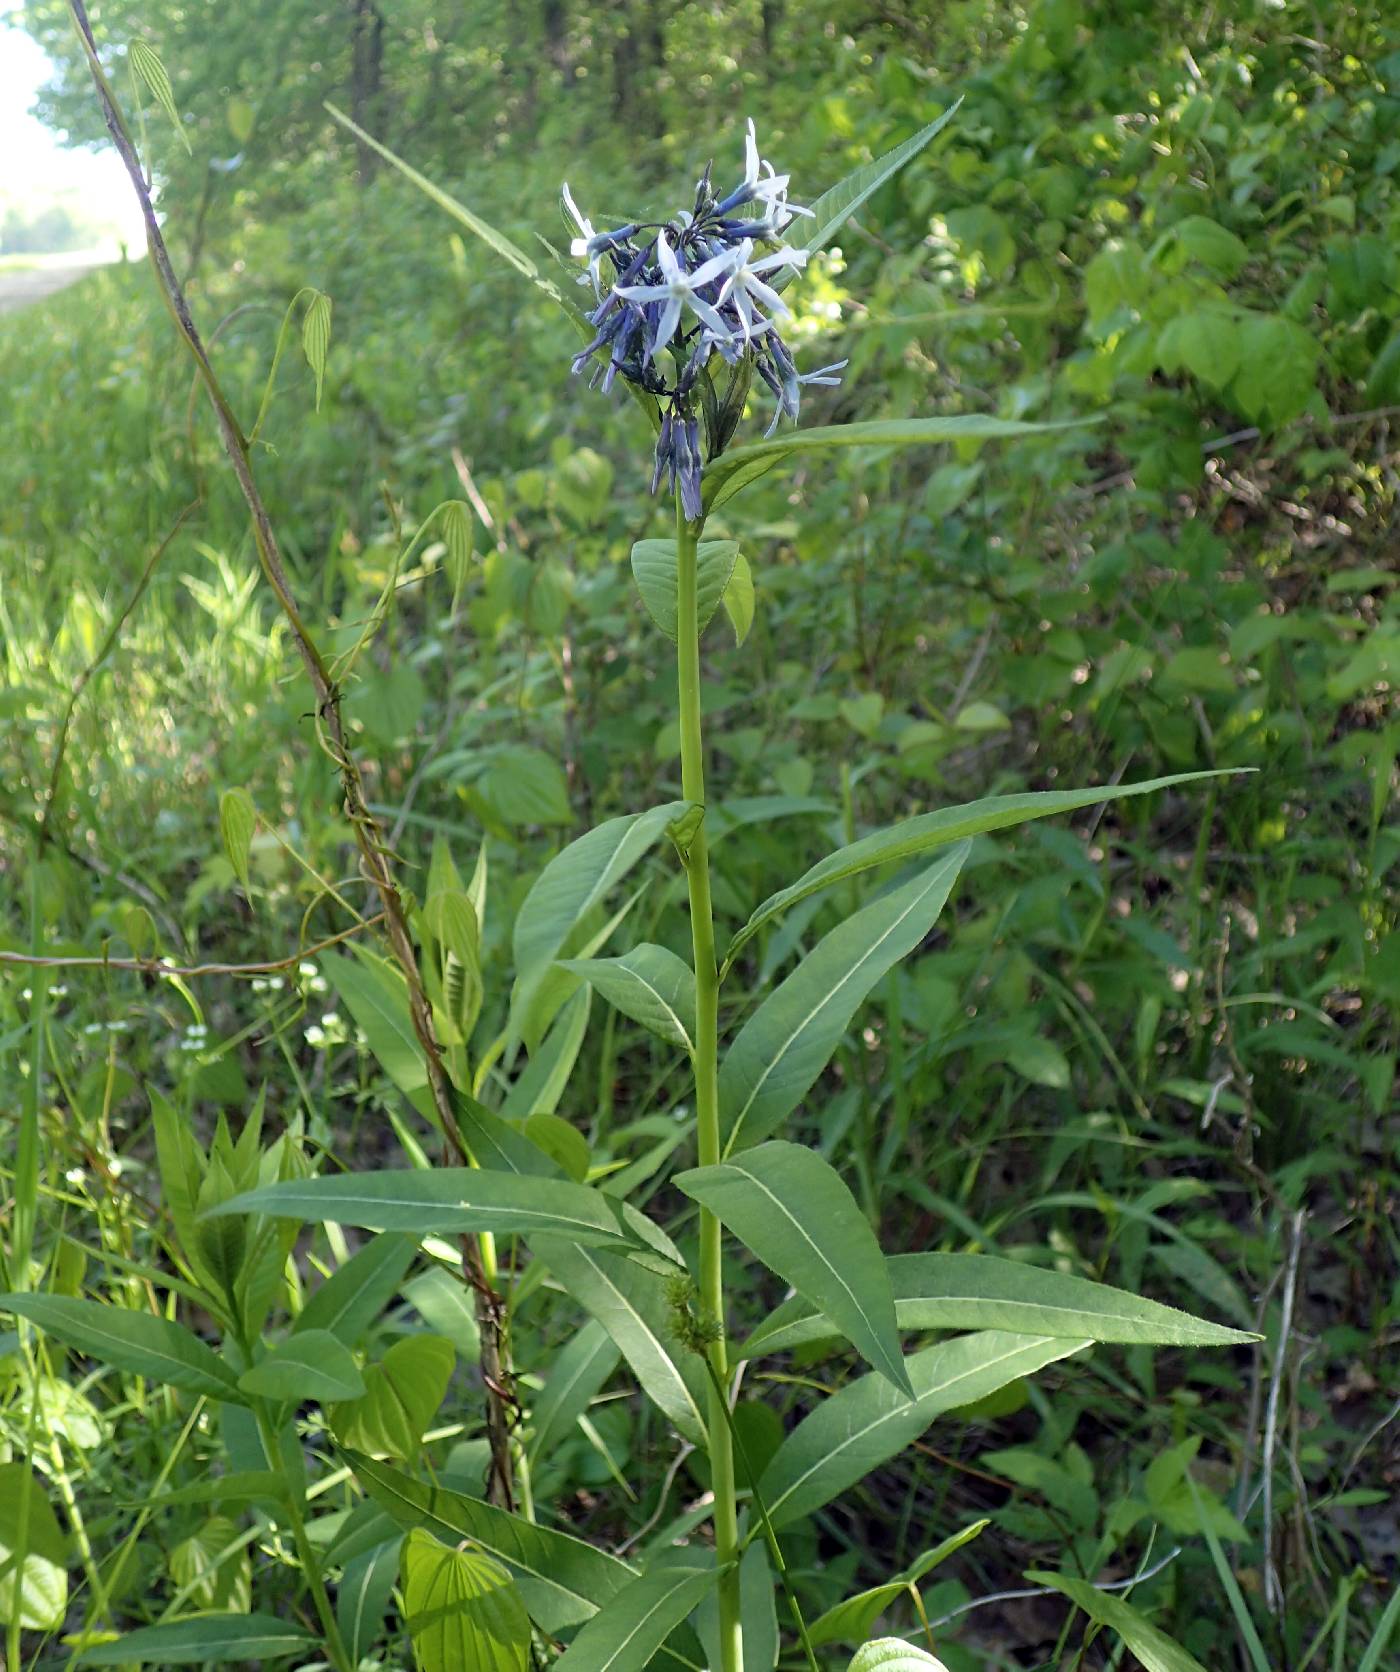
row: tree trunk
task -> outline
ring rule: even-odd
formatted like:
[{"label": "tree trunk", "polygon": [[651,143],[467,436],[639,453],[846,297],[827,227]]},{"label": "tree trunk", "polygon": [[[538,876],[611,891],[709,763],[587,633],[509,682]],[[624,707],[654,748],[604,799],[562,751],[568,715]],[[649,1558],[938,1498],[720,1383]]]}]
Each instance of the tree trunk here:
[{"label": "tree trunk", "polygon": [[[353,118],[358,125],[379,137],[379,109],[383,67],[385,20],[374,0],[355,0],[352,40],[351,107]],[[362,142],[357,142],[358,163],[357,169],[360,186],[367,186],[375,176],[379,160],[375,152]]]}]

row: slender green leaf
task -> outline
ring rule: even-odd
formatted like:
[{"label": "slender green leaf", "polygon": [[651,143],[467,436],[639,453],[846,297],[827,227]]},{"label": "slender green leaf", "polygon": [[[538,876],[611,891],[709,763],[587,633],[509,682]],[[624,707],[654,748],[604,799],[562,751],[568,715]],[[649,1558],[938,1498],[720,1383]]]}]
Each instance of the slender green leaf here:
[{"label": "slender green leaf", "polygon": [[476,1551],[449,1548],[423,1529],[410,1530],[401,1549],[405,1619],[420,1672],[524,1672],[529,1660],[531,1630],[529,1618],[510,1573],[495,1560]]},{"label": "slender green leaf", "polygon": [[351,1224],[377,1230],[412,1230],[421,1235],[488,1231],[501,1234],[556,1233],[595,1243],[627,1244],[612,1203],[598,1191],[568,1180],[486,1172],[475,1168],[447,1168],[435,1170],[399,1169],[280,1182],[244,1193],[216,1208],[206,1217],[255,1212],[283,1218]]},{"label": "slender green leaf", "polygon": [[294,1335],[308,1331],[328,1331],[346,1346],[354,1346],[399,1289],[417,1253],[417,1238],[392,1232],[374,1237],[322,1283],[302,1308],[292,1326]]},{"label": "slender green leaf", "polygon": [[306,1329],[288,1337],[239,1378],[239,1387],[250,1396],[279,1400],[326,1402],[359,1398],[365,1393],[365,1382],[349,1349],[330,1331],[323,1329]]},{"label": "slender green leaf", "polygon": [[1356,1672],[1377,1672],[1381,1665],[1381,1658],[1400,1623],[1400,1586],[1393,1589],[1383,1614],[1375,1629],[1357,1666]]},{"label": "slender green leaf", "polygon": [[648,1395],[682,1436],[699,1446],[705,1445],[706,1379],[699,1359],[676,1338],[666,1277],[626,1258],[554,1239],[540,1239],[534,1247],[568,1293],[594,1317],[612,1337]]},{"label": "slender green leaf", "polygon": [[1077,427],[1078,423],[1043,423],[999,418],[988,414],[964,414],[922,419],[875,420],[786,431],[775,438],[731,449],[705,466],[702,489],[706,514],[724,504],[741,489],[790,456],[847,446],[879,448],[1018,438],[1046,434]]},{"label": "slender green leaf", "polygon": [[450,1344],[467,1363],[479,1361],[480,1341],[473,1291],[463,1275],[440,1265],[433,1265],[405,1286],[404,1297],[424,1320],[430,1330]]},{"label": "slender green leaf", "polygon": [[318,1640],[299,1626],[272,1615],[255,1613],[233,1613],[218,1615],[200,1615],[135,1630],[112,1641],[81,1650],[77,1657],[82,1664],[124,1666],[133,1664],[174,1665],[235,1662],[243,1664],[307,1654],[315,1648]]},{"label": "slender green leaf", "polygon": [[945,1539],[887,1582],[845,1599],[826,1611],[810,1625],[809,1635],[813,1644],[819,1647],[832,1642],[864,1643],[878,1619],[895,1599],[917,1587],[917,1582],[978,1536],[990,1523],[984,1517]]},{"label": "slender green leaf", "polygon": [[587,1621],[635,1575],[628,1564],[585,1541],[537,1525],[474,1497],[423,1483],[391,1467],[350,1451],[346,1457],[365,1492],[403,1528],[423,1527],[447,1542],[469,1541],[500,1560],[516,1578],[529,1613],[543,1631],[554,1634]]},{"label": "slender green leaf", "polygon": [[[1126,1344],[1209,1346],[1245,1344],[1254,1338],[1244,1332],[1198,1319],[1176,1309],[1090,1280],[987,1255],[926,1253],[892,1256],[887,1262],[900,1330],[962,1330],[993,1329],[1036,1336],[1066,1336]],[[830,1325],[799,1295],[786,1301],[757,1329],[740,1350],[746,1358],[790,1350],[834,1333]]]},{"label": "slender green leaf", "polygon": [[782,1141],[771,1141],[722,1163],[681,1173],[674,1179],[678,1187],[707,1208],[756,1255],[831,1319],[876,1370],[912,1398],[913,1390],[900,1348],[893,1295],[883,1256],[869,1224],[840,1176],[812,1149]]},{"label": "slender green leaf", "polygon": [[133,1502],[154,1507],[170,1507],[213,1503],[227,1505],[260,1501],[285,1502],[288,1491],[288,1481],[284,1475],[266,1469],[234,1471],[153,1496],[147,1494]]},{"label": "slender green leaf", "polygon": [[760,1141],[780,1125],[813,1084],[838,1046],[859,1004],[892,966],[920,944],[941,912],[971,846],[966,841],[913,879],[864,907],[826,935],[788,978],[764,1000],[729,1046],[719,1071],[719,1100],[727,1154]]},{"label": "slender green leaf", "polygon": [[249,864],[252,838],[256,827],[257,817],[255,806],[247,790],[242,788],[232,788],[221,793],[219,807],[220,829],[227,857],[247,897],[250,893],[250,873]]},{"label": "slender green leaf", "polygon": [[529,1176],[557,1176],[562,1169],[516,1125],[488,1109],[463,1091],[453,1089],[453,1106],[458,1129],[470,1155],[483,1169]]},{"label": "slender green leaf", "polygon": [[336,1617],[352,1665],[358,1666],[369,1654],[382,1627],[399,1569],[402,1537],[396,1536],[346,1561],[336,1596]]},{"label": "slender green leaf", "polygon": [[1025,1575],[1032,1583],[1047,1586],[1064,1594],[1097,1623],[1114,1631],[1141,1665],[1144,1672],[1206,1672],[1200,1663],[1182,1647],[1144,1619],[1136,1609],[1120,1598],[1099,1590],[1087,1581],[1044,1571],[1031,1570]]},{"label": "slender green leaf", "polygon": [[911,858],[941,846],[1033,820],[1227,774],[1214,772],[1194,772],[1172,775],[1128,785],[998,796],[921,815],[874,833],[827,856],[793,884],[766,899],[733,938],[725,959],[727,968],[745,943],[765,924],[797,902],[825,888],[880,865]]},{"label": "slender green leaf", "polygon": [[428,1085],[426,1062],[412,1024],[406,987],[401,973],[384,959],[359,950],[354,957],[332,951],[320,954],[321,969],[368,1041],[371,1052],[396,1086],[411,1098],[420,1100]]},{"label": "slender green leaf", "polygon": [[561,1672],[642,1672],[674,1629],[681,1624],[715,1583],[714,1569],[698,1571],[687,1567],[658,1567],[632,1579],[587,1622],[557,1663]]},{"label": "slender green leaf", "polygon": [[177,1323],[147,1312],[100,1304],[88,1300],[38,1294],[0,1294],[0,1309],[26,1318],[45,1333],[95,1359],[123,1371],[209,1397],[239,1404],[247,1403],[232,1369],[199,1338]]},{"label": "slender green leaf", "polygon": [[191,145],[178,111],[169,76],[159,56],[147,42],[138,38],[130,42],[128,48],[129,60],[133,69],[157,103],[175,130],[187,152],[191,152]]},{"label": "slender green leaf", "polygon": [[452,1343],[439,1336],[423,1334],[407,1337],[389,1347],[380,1362],[365,1369],[363,1397],[332,1407],[328,1414],[334,1436],[340,1444],[376,1458],[389,1457],[407,1460],[417,1456],[423,1434],[444,1400],[454,1364]]},{"label": "slender green leaf", "polygon": [[574,993],[566,1002],[539,1048],[534,1052],[526,1069],[512,1086],[504,1102],[502,1113],[506,1118],[525,1118],[538,1113],[552,1114],[563,1094],[585,1038],[592,994],[585,988]]},{"label": "slender green leaf", "polygon": [[584,978],[615,1008],[667,1042],[692,1052],[695,1023],[695,980],[690,967],[672,951],[644,942],[620,958],[560,960],[561,965]]},{"label": "slender green leaf", "polygon": [[667,826],[689,811],[689,802],[677,801],[634,815],[626,815],[606,821],[572,843],[546,865],[519,909],[512,938],[516,977],[511,1003],[512,1027],[517,1031],[534,995],[579,919],[596,903],[662,838]]},{"label": "slender green leaf", "polygon": [[1006,1384],[1089,1345],[1084,1341],[1026,1337],[991,1331],[961,1337],[920,1351],[906,1360],[915,1397],[902,1395],[885,1377],[872,1373],[826,1399],[790,1433],[760,1479],[759,1488],[775,1526],[818,1509],[917,1439],[941,1413],[991,1395]]},{"label": "slender green leaf", "polygon": [[812,218],[801,223],[802,245],[812,252],[826,247],[839,229],[880,187],[909,162],[950,122],[962,102],[960,97],[952,106],[914,135],[870,163],[861,166],[818,197],[811,205]]},{"label": "slender green leaf", "polygon": [[747,559],[741,551],[737,556],[731,576],[722,596],[723,606],[734,630],[736,646],[742,646],[752,626],[755,614],[756,598],[752,569]]},{"label": "slender green leaf", "polygon": [[529,1448],[532,1459],[548,1456],[551,1447],[563,1441],[617,1367],[621,1356],[618,1347],[596,1319],[592,1319],[567,1342],[554,1358],[543,1393],[536,1399],[532,1413],[533,1427]]},{"label": "slender green leaf", "polygon": [[[677,638],[677,568],[676,541],[672,538],[640,540],[631,547],[631,567],[642,601],[655,624],[673,644]],[[737,540],[708,540],[699,542],[697,550],[697,606],[698,630],[702,635],[721,604],[732,579],[740,554]]]}]

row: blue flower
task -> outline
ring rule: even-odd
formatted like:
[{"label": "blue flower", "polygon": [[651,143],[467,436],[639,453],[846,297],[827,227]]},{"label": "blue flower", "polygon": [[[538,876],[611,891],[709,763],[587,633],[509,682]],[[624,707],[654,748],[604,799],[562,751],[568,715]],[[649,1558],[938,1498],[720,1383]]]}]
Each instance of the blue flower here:
[{"label": "blue flower", "polygon": [[656,254],[660,269],[660,282],[616,287],[614,293],[630,303],[663,303],[648,356],[653,362],[657,353],[670,342],[680,322],[683,306],[689,306],[716,342],[728,338],[731,333],[715,307],[698,293],[728,276],[735,264],[735,250],[724,251],[708,259],[689,274],[672,251],[663,228],[656,238]]}]

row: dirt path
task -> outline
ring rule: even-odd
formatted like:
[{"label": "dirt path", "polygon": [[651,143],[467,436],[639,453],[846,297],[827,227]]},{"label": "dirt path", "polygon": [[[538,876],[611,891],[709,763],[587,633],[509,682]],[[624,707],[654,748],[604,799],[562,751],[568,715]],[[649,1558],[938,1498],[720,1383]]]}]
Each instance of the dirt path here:
[{"label": "dirt path", "polygon": [[61,290],[84,276],[100,263],[92,259],[76,258],[73,262],[11,269],[0,268],[0,315],[41,300]]}]

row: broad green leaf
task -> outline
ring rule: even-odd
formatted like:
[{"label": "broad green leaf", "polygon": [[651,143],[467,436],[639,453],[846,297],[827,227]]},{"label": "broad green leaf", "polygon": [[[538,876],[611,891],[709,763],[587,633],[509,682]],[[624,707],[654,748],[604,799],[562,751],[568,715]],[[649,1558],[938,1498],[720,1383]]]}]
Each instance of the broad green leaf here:
[{"label": "broad green leaf", "polygon": [[272,1615],[256,1613],[231,1613],[218,1615],[199,1615],[134,1630],[112,1641],[81,1650],[76,1657],[81,1664],[125,1666],[133,1664],[172,1665],[237,1662],[241,1664],[300,1655],[304,1657],[316,1649],[318,1640],[299,1626]]},{"label": "broad green leaf", "polygon": [[352,1665],[358,1666],[369,1654],[382,1627],[399,1569],[402,1537],[396,1536],[346,1561],[336,1595],[336,1617]]},{"label": "broad green leaf", "polygon": [[595,904],[661,839],[668,825],[690,810],[688,802],[678,801],[653,808],[641,814],[625,815],[605,822],[572,843],[546,865],[520,907],[513,932],[513,952],[516,976],[511,1003],[512,1028],[517,1031],[533,996],[579,919]]},{"label": "broad green leaf", "polygon": [[[1221,1346],[1247,1343],[1255,1338],[1241,1331],[1201,1320],[1169,1306],[1090,1280],[988,1255],[926,1253],[890,1256],[887,1263],[899,1329],[908,1331],[992,1329],[1028,1335],[1079,1338],[1112,1343],[1187,1346]],[[756,1357],[793,1349],[833,1334],[832,1327],[800,1295],[785,1301],[749,1338],[741,1350],[743,1357]]]},{"label": "broad green leaf", "polygon": [[908,859],[944,845],[1030,821],[1191,782],[1229,775],[1216,772],[1191,772],[1120,786],[1104,786],[1081,790],[1028,793],[996,797],[927,813],[874,833],[836,851],[807,871],[797,882],[764,900],[731,942],[725,960],[726,970],[745,943],[766,923],[802,899],[846,879],[888,862]]},{"label": "broad green leaf", "polygon": [[686,1567],[656,1567],[632,1579],[587,1622],[557,1663],[560,1672],[642,1672],[673,1630],[683,1622],[716,1581],[714,1569],[697,1570]]},{"label": "broad green leaf", "polygon": [[627,1244],[611,1203],[600,1192],[568,1180],[486,1172],[476,1168],[446,1168],[434,1170],[398,1169],[285,1181],[246,1192],[213,1210],[209,1217],[256,1212],[275,1217],[356,1225],[371,1229],[413,1231],[420,1235],[483,1232],[527,1235],[548,1232],[606,1244]]},{"label": "broad green leaf", "polygon": [[553,1635],[592,1618],[603,1604],[633,1578],[634,1570],[626,1563],[583,1540],[535,1524],[474,1497],[427,1484],[369,1458],[348,1451],[347,1459],[365,1492],[403,1528],[424,1527],[446,1542],[468,1541],[500,1560],[515,1576],[528,1611],[542,1630]]},{"label": "broad green leaf", "polygon": [[695,980],[690,967],[672,951],[644,942],[620,958],[560,960],[561,965],[585,979],[616,1009],[671,1044],[692,1052],[695,1027]]},{"label": "broad green leaf", "polygon": [[445,1398],[454,1363],[452,1343],[436,1335],[413,1335],[392,1344],[379,1362],[364,1370],[364,1396],[331,1408],[328,1414],[334,1436],[340,1444],[376,1458],[392,1457],[407,1461],[417,1455],[423,1434]]},{"label": "broad green leaf", "polygon": [[915,1397],[904,1396],[884,1376],[869,1374],[826,1399],[790,1433],[759,1481],[760,1490],[775,1526],[808,1514],[827,1503],[920,1437],[939,1415],[992,1394],[1006,1384],[1084,1348],[1088,1341],[1029,1337],[987,1331],[944,1342],[915,1353],[906,1362]]},{"label": "broad green leaf", "polygon": [[902,958],[919,946],[940,914],[971,847],[966,841],[917,876],[861,909],[825,936],[794,971],[761,1004],[728,1047],[719,1071],[718,1089],[726,1155],[760,1141],[779,1126],[812,1086],[839,1044],[857,1008],[880,979]]},{"label": "broad green leaf", "polygon": [[193,1532],[174,1546],[169,1555],[170,1575],[185,1601],[202,1611],[246,1613],[251,1606],[251,1564],[246,1547],[238,1548],[240,1531],[236,1522],[228,1516],[212,1516]]},{"label": "broad green leaf", "polygon": [[453,1089],[454,1114],[460,1135],[472,1159],[483,1169],[529,1176],[555,1176],[560,1170],[556,1163],[518,1127],[485,1107],[467,1093]]},{"label": "broad green leaf", "polygon": [[247,897],[250,893],[250,874],[249,863],[251,844],[257,820],[256,810],[250,794],[244,788],[233,788],[222,792],[219,805],[220,829],[227,857]]},{"label": "broad green leaf", "polygon": [[[544,276],[531,258],[514,243],[375,139],[331,103],[324,106],[334,119],[397,169],[435,203],[463,225],[519,273],[537,287],[566,314],[584,341],[592,341],[597,329],[573,301],[564,294],[552,280]],[[661,420],[655,398],[625,379],[625,387],[645,413],[654,429],[659,429]]]},{"label": "broad green leaf", "polygon": [[722,598],[722,603],[734,630],[736,646],[742,646],[752,626],[755,613],[755,589],[751,567],[746,557],[740,551]]},{"label": "broad green leaf", "polygon": [[327,1402],[358,1399],[365,1393],[365,1383],[350,1350],[328,1329],[305,1329],[290,1336],[239,1378],[239,1386],[245,1394],[275,1400]]},{"label": "broad green leaf", "polygon": [[495,1560],[476,1551],[452,1549],[421,1529],[413,1529],[403,1543],[401,1554],[405,1619],[420,1672],[525,1672],[529,1657],[532,1626],[510,1573]]},{"label": "broad green leaf", "polygon": [[1025,1575],[1032,1583],[1049,1587],[1065,1595],[1097,1623],[1114,1631],[1146,1672],[1206,1672],[1200,1663],[1178,1644],[1146,1621],[1138,1611],[1122,1599],[1099,1590],[1089,1582],[1045,1571],[1031,1570]]},{"label": "broad green leaf", "polygon": [[[638,590],[653,622],[673,644],[677,641],[677,589],[678,585],[676,543],[673,538],[640,540],[632,546],[631,565]],[[697,605],[698,631],[703,634],[726,594],[740,555],[737,540],[704,540],[697,547]]]},{"label": "broad green leaf", "polygon": [[1043,423],[999,418],[988,414],[968,414],[922,419],[875,420],[786,431],[775,438],[731,449],[705,466],[702,489],[706,514],[712,512],[744,487],[787,458],[808,452],[847,447],[885,448],[953,442],[985,441],[1043,435],[1077,427],[1078,423]]},{"label": "broad green leaf", "polygon": [[979,1535],[990,1522],[984,1518],[949,1536],[886,1583],[845,1599],[823,1613],[808,1629],[814,1647],[836,1642],[864,1643],[877,1620],[895,1599],[917,1587],[917,1582]]},{"label": "broad green leaf", "polygon": [[461,1274],[436,1263],[405,1286],[404,1297],[425,1321],[430,1331],[446,1340],[467,1363],[475,1363],[479,1359],[480,1341],[473,1290]]},{"label": "broad green leaf", "polygon": [[923,1648],[898,1638],[882,1638],[862,1645],[849,1661],[848,1672],[949,1672],[944,1663]]},{"label": "broad green leaf", "polygon": [[667,1279],[633,1260],[549,1238],[536,1243],[535,1252],[544,1259],[567,1293],[590,1313],[612,1337],[646,1393],[682,1436],[698,1446],[705,1446],[706,1427],[703,1415],[707,1397],[707,1383],[700,1360],[675,1337]]},{"label": "broad green leaf", "polygon": [[502,1111],[505,1117],[522,1119],[537,1113],[552,1113],[564,1093],[585,1037],[591,1002],[591,992],[585,987],[567,1000],[544,1040],[506,1096]]},{"label": "broad green leaf", "polygon": [[142,1311],[101,1304],[86,1300],[38,1294],[0,1294],[0,1309],[26,1318],[46,1334],[107,1365],[197,1394],[238,1404],[246,1403],[233,1370],[199,1338],[173,1321]]},{"label": "broad green leaf", "polygon": [[128,49],[129,61],[133,70],[158,104],[176,132],[187,152],[191,151],[190,142],[179,114],[168,74],[159,56],[147,42],[139,38],[130,42]]},{"label": "broad green leaf", "polygon": [[911,137],[873,161],[860,167],[822,194],[810,205],[812,217],[801,221],[802,245],[810,251],[824,249],[844,223],[889,179],[916,156],[952,119],[962,101],[960,97],[950,108]]},{"label": "broad green leaf", "polygon": [[[70,1550],[46,1494],[45,1484],[23,1461],[0,1463],[0,1621],[17,1621],[21,1628],[47,1632],[62,1626],[67,1611]],[[20,1550],[25,1556],[19,1565]]]},{"label": "broad green leaf", "polygon": [[532,1460],[548,1455],[551,1447],[567,1439],[579,1415],[583,1414],[617,1367],[621,1355],[615,1343],[596,1319],[591,1319],[554,1356],[543,1393],[535,1400],[532,1413],[533,1427],[529,1448]]},{"label": "broad green leaf", "polygon": [[303,320],[302,333],[303,352],[315,378],[315,397],[316,411],[320,410],[326,363],[330,344],[332,303],[329,296],[319,291],[313,291],[311,300]]},{"label": "broad green leaf", "polygon": [[380,957],[361,951],[353,956],[328,951],[319,955],[322,971],[367,1039],[372,1054],[397,1087],[421,1107],[428,1084],[426,1062],[412,1023],[405,984],[400,971]]},{"label": "broad green leaf", "polygon": [[392,1232],[374,1237],[320,1285],[307,1301],[292,1325],[293,1335],[308,1331],[328,1331],[346,1346],[354,1346],[399,1289],[417,1253],[417,1238]]},{"label": "broad green leaf", "polygon": [[879,1245],[866,1219],[839,1175],[812,1149],[782,1141],[771,1141],[720,1164],[681,1173],[674,1179],[679,1188],[706,1207],[761,1260],[828,1316],[875,1369],[912,1397],[913,1390],[900,1349],[892,1291]]}]

